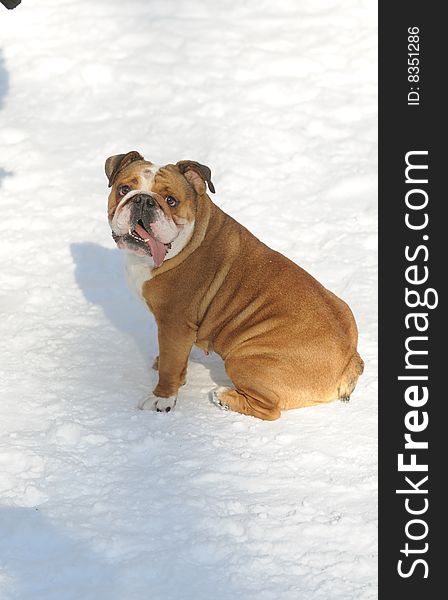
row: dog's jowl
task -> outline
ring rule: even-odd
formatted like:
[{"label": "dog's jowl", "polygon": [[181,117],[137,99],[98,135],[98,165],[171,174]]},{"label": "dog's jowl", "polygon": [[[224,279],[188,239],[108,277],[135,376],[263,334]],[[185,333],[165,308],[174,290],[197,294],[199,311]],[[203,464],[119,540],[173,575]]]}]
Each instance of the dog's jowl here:
[{"label": "dog's jowl", "polygon": [[136,151],[108,158],[105,167],[111,190],[108,202],[108,215],[114,241],[126,254],[126,271],[129,284],[133,286],[154,315],[158,328],[159,356],[155,363],[159,376],[158,384],[150,395],[141,402],[140,407],[168,411],[174,408],[179,388],[185,383],[188,358],[194,344],[206,352],[214,351],[222,357],[234,388],[220,388],[216,393],[217,402],[231,410],[268,420],[277,419],[283,410],[313,405],[337,399],[348,400],[363,369],[363,362],[357,351],[357,328],[351,311],[345,303],[293,262],[265,245],[210,200],[206,190],[214,192],[210,168],[193,161],[184,161],[160,167],[146,160]]}]

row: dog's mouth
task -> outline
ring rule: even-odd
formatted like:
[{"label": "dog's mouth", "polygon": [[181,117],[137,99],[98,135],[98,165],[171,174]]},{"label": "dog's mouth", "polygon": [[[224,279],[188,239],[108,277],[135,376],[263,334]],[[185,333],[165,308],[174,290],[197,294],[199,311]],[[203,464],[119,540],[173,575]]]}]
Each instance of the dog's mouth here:
[{"label": "dog's mouth", "polygon": [[161,265],[168,251],[171,247],[171,243],[166,244],[159,241],[146,229],[141,219],[140,219],[134,227],[129,229],[127,234],[120,236],[113,232],[112,233],[113,238],[117,243],[122,240],[127,244],[134,245],[144,250],[152,256],[156,268]]}]

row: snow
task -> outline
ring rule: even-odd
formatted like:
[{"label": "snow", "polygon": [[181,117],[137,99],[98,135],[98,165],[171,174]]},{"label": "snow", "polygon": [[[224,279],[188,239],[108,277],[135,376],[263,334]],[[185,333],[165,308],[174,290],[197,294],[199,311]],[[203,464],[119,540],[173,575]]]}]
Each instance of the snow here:
[{"label": "snow", "polygon": [[[0,187],[1,198],[0,375],[2,395],[0,413],[0,597],[4,600],[199,600],[213,597],[219,600],[364,600],[376,598],[376,214],[376,3],[365,0],[248,0],[244,2],[192,0],[94,0],[36,0],[0,14]],[[210,165],[217,193],[212,200],[272,247],[296,261],[351,305],[360,329],[360,350],[367,367],[348,406],[341,403],[286,412],[279,421],[267,422],[220,410],[207,399],[211,387],[228,383],[219,358],[192,352],[188,380],[174,412],[167,414],[137,411],[136,404],[156,382],[150,366],[157,352],[155,327],[149,314],[125,286],[122,253],[114,246],[106,220],[107,183],[103,170],[106,157],[133,149],[159,164],[190,158]]]}]

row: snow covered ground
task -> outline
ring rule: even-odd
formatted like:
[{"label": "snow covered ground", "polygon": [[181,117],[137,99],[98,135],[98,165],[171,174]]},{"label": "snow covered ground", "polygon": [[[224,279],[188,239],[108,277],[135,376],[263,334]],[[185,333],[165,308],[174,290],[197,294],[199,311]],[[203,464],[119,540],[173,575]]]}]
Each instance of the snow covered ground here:
[{"label": "snow covered ground", "polygon": [[[0,8],[0,191],[1,195],[0,278],[0,390],[0,597],[4,600],[364,600],[376,598],[376,7],[370,0],[126,0],[25,0],[14,12]],[[150,316],[125,287],[122,254],[114,246],[106,220],[107,183],[103,171],[105,157],[136,148],[157,164],[191,158],[210,165],[217,192],[214,201],[271,246],[297,262],[352,305],[360,329],[360,351],[367,365],[351,402],[287,412],[274,423],[221,411],[208,401],[207,390],[226,379],[219,358],[192,353],[188,382],[173,414],[136,411],[137,401],[153,386],[155,375],[148,369],[157,352],[155,330]]]}]

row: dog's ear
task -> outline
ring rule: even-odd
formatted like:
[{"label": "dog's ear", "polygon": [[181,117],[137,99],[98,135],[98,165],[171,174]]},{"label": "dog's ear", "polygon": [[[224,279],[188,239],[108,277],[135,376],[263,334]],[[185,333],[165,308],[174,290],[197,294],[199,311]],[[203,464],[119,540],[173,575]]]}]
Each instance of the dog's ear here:
[{"label": "dog's ear", "polygon": [[213,193],[215,193],[215,189],[211,179],[211,171],[209,167],[194,161],[186,160],[175,163],[179,170],[193,186],[198,193],[202,194],[206,192],[205,182],[207,183],[209,190]]},{"label": "dog's ear", "polygon": [[130,164],[135,161],[140,160],[144,160],[143,156],[139,152],[135,151],[127,152],[129,153],[110,156],[105,163],[105,172],[109,182],[108,188],[112,186],[118,173]]}]

